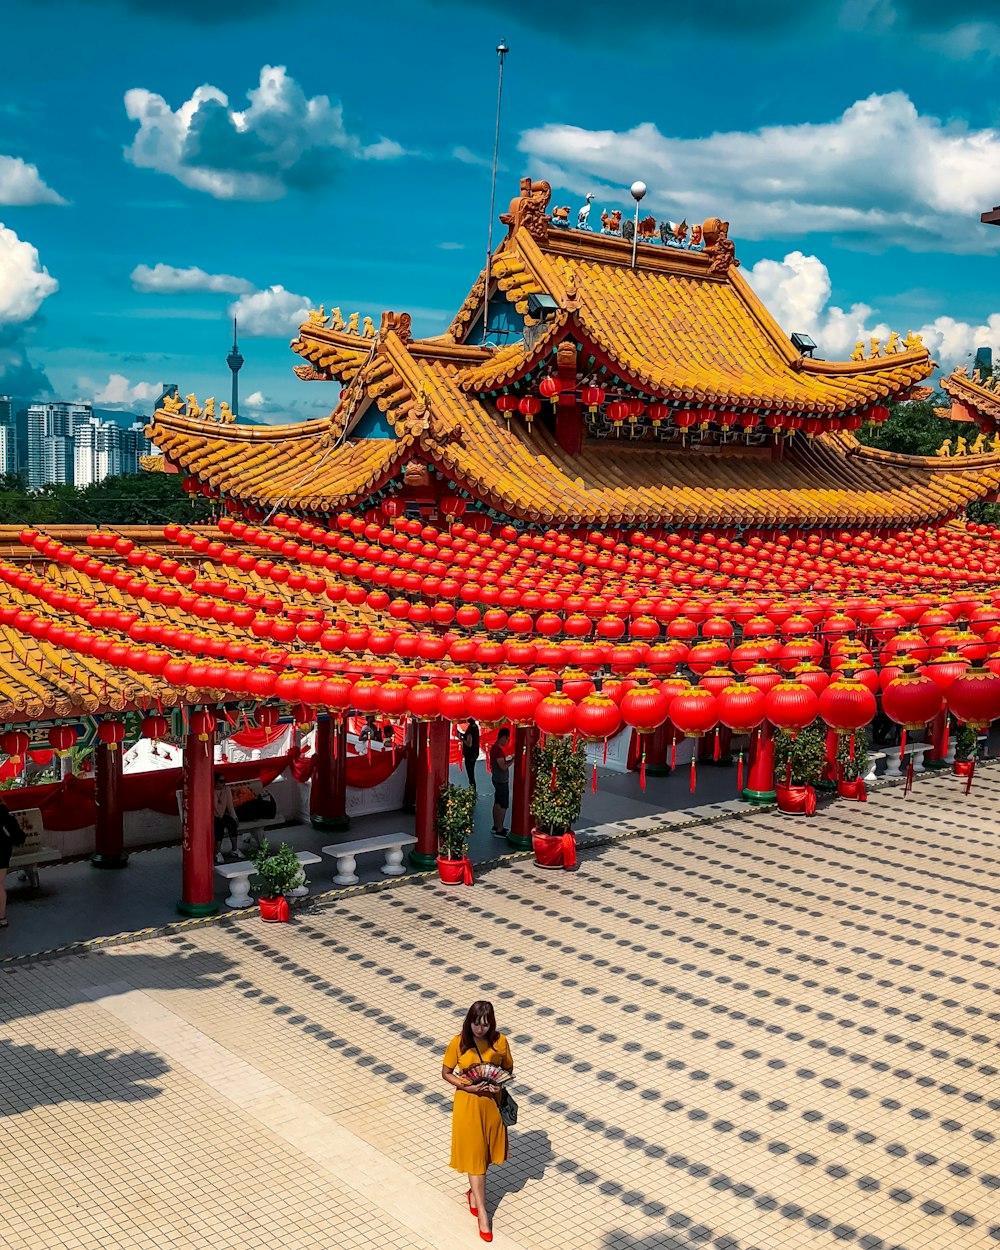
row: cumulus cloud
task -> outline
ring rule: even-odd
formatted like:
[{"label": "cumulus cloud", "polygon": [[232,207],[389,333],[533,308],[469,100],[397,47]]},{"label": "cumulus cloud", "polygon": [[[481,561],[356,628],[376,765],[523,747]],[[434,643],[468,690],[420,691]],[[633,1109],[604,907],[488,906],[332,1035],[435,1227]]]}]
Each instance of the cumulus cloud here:
[{"label": "cumulus cloud", "polygon": [[0,325],[23,322],[33,317],[45,299],[58,290],[58,283],[41,264],[37,249],[27,241],[21,240],[13,230],[0,223]]},{"label": "cumulus cloud", "polygon": [[1000,129],[973,129],[965,122],[920,113],[905,93],[895,92],[858,100],[831,122],[789,124],[689,138],[667,137],[648,121],[624,132],[588,130],[556,123],[523,132],[519,147],[533,159],[533,174],[583,195],[594,190],[614,204],[626,201],[628,186],[639,172],[650,187],[646,208],[675,220],[719,215],[732,219],[732,237],[760,239],[823,231],[865,247],[903,246],[915,251],[986,252],[1000,247],[1000,232],[980,226],[978,213],[996,199],[1000,146]]},{"label": "cumulus cloud", "polygon": [[746,276],[781,327],[788,333],[802,331],[811,335],[819,346],[819,355],[830,360],[847,359],[858,340],[863,340],[867,348],[870,337],[874,335],[884,343],[893,328],[902,334],[911,329],[921,334],[925,346],[946,371],[962,363],[981,346],[991,346],[996,353],[1000,347],[1000,313],[991,314],[985,322],[977,325],[945,316],[920,324],[890,326],[877,317],[876,310],[862,302],[852,303],[847,309],[830,303],[832,286],[828,269],[818,257],[793,250],[780,261],[764,259],[745,272]]},{"label": "cumulus cloud", "polygon": [[0,155],[0,205],[9,206],[32,206],[46,204],[63,205],[67,202],[56,192],[46,185],[35,166],[15,157]]},{"label": "cumulus cloud", "polygon": [[132,286],[136,291],[169,294],[201,291],[239,295],[251,292],[255,289],[253,284],[245,279],[226,274],[211,274],[198,267],[178,268],[163,263],[159,263],[152,267],[144,264],[137,265],[131,275]]},{"label": "cumulus cloud", "polygon": [[228,316],[238,320],[240,335],[248,337],[282,337],[296,331],[300,323],[305,320],[311,304],[307,297],[290,292],[280,284],[244,295],[229,305]]},{"label": "cumulus cloud", "polygon": [[83,402],[91,402],[96,406],[121,409],[127,411],[143,407],[160,396],[162,388],[159,384],[142,381],[132,383],[125,375],[118,373],[110,373],[106,382],[102,384],[93,382],[88,378],[80,378],[79,383],[81,394],[85,397]]},{"label": "cumulus cloud", "polygon": [[241,112],[231,107],[227,95],[209,83],[200,86],[174,111],[162,96],[138,87],[124,94],[127,116],[139,125],[137,133],[124,155],[135,165],[170,175],[189,187],[221,199],[274,200],[295,189],[308,191],[331,183],[348,160],[392,160],[404,154],[399,144],[381,137],[368,144],[347,126],[342,106],[324,95],[308,97],[283,66],[263,66],[258,86],[248,92],[249,107]]},{"label": "cumulus cloud", "polygon": [[12,325],[5,328],[0,325],[0,393],[21,397],[31,397],[51,393],[54,389],[43,368],[32,363],[28,357],[22,338],[24,329],[22,325]]}]

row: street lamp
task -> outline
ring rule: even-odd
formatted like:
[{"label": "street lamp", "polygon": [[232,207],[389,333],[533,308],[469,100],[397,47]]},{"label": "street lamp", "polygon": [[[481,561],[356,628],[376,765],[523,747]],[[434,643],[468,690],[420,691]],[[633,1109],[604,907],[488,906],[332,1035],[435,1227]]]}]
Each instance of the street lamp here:
[{"label": "street lamp", "polygon": [[633,240],[632,257],[631,265],[633,269],[635,268],[639,218],[639,206],[647,191],[646,184],[640,181],[635,181],[630,188],[631,195],[635,201],[635,210]]}]

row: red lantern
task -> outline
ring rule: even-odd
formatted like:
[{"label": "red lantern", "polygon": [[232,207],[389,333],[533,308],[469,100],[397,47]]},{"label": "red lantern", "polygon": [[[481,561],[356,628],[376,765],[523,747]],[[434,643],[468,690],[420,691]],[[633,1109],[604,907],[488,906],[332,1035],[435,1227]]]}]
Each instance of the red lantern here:
[{"label": "red lantern", "polygon": [[469,688],[457,681],[453,681],[440,689],[439,698],[439,714],[453,723],[466,720],[469,714],[467,703],[469,692]]},{"label": "red lantern", "polygon": [[254,712],[254,718],[259,728],[266,729],[270,729],[275,726],[279,718],[279,711],[278,707],[272,704],[263,704],[257,706]]},{"label": "red lantern", "polygon": [[561,388],[561,384],[558,378],[554,376],[550,376],[543,379],[539,386],[539,391],[542,397],[549,400],[553,406],[557,403]]},{"label": "red lantern", "polygon": [[555,691],[541,699],[535,710],[535,723],[544,734],[561,737],[570,735],[576,727],[576,715],[577,705],[567,695],[560,691]]},{"label": "red lantern", "polygon": [[970,728],[978,731],[987,729],[992,721],[1000,715],[1000,677],[987,669],[971,668],[953,680],[947,690],[947,700],[950,709],[958,719]]},{"label": "red lantern", "polygon": [[541,409],[541,402],[536,396],[524,396],[518,402],[518,410],[525,419],[529,430],[534,419]]},{"label": "red lantern", "polygon": [[20,772],[24,757],[30,747],[30,738],[23,730],[6,731],[0,738],[0,749],[9,756],[16,769]]},{"label": "red lantern", "polygon": [[168,735],[170,727],[168,719],[161,715],[151,715],[143,718],[140,725],[140,730],[143,737],[155,740],[163,739]]},{"label": "red lantern", "polygon": [[[509,419],[508,414],[516,410],[518,405],[517,397],[512,394],[505,394],[497,396],[496,405],[499,412]],[[390,516],[395,514],[387,513]]]},{"label": "red lantern", "polygon": [[112,719],[105,719],[97,726],[97,736],[100,742],[107,746],[110,751],[116,751],[125,736],[125,727],[122,722]]},{"label": "red lantern", "polygon": [[640,734],[652,733],[666,720],[670,706],[669,700],[659,687],[641,682],[625,693],[619,705],[623,721]]},{"label": "red lantern", "polygon": [[600,405],[604,403],[607,394],[603,388],[596,386],[587,386],[582,389],[581,394],[581,401],[587,407],[589,412],[594,413]]},{"label": "red lantern", "polygon": [[908,731],[921,730],[942,711],[944,701],[940,687],[928,677],[922,674],[904,674],[894,678],[885,686],[882,696],[882,708],[885,715]]},{"label": "red lantern", "polygon": [[575,726],[579,738],[586,742],[594,742],[605,741],[618,733],[622,726],[622,717],[618,706],[612,698],[600,692],[588,695],[577,705]]},{"label": "red lantern", "polygon": [[77,741],[77,733],[73,727],[66,725],[58,725],[48,730],[47,739],[51,747],[61,756],[65,755]]},{"label": "red lantern", "polygon": [[765,698],[765,716],[775,727],[795,733],[803,729],[814,721],[818,713],[818,697],[809,687],[794,679],[782,680],[768,692]]},{"label": "red lantern", "polygon": [[534,723],[536,710],[543,697],[542,691],[524,682],[519,682],[506,691],[503,698],[502,710],[504,718],[517,727],[525,727]]},{"label": "red lantern", "polygon": [[819,715],[829,727],[839,734],[853,733],[870,723],[876,714],[877,706],[874,695],[868,687],[856,678],[837,674],[819,697]]},{"label": "red lantern", "polygon": [[719,720],[718,701],[710,691],[699,685],[685,690],[675,696],[668,704],[669,716],[674,728],[682,733],[685,737],[700,738],[716,726]]},{"label": "red lantern", "polygon": [[406,709],[415,721],[426,723],[437,718],[440,710],[440,698],[441,690],[435,683],[428,681],[421,681],[408,690]]},{"label": "red lantern", "polygon": [[763,692],[750,684],[731,682],[716,697],[719,722],[736,733],[747,733],[756,728],[762,723],[765,715],[765,696]]}]

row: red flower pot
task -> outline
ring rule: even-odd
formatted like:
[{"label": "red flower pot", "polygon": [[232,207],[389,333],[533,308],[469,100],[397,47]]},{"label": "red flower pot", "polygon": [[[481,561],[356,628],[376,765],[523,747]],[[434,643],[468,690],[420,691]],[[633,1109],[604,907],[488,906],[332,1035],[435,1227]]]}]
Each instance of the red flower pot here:
[{"label": "red flower pot", "polygon": [[838,794],[842,797],[863,802],[867,800],[867,791],[865,783],[862,777],[854,780],[841,779],[838,783]]},{"label": "red flower pot", "polygon": [[574,869],[577,862],[575,836],[572,830],[560,835],[548,835],[532,829],[532,842],[536,866],[552,869]]},{"label": "red flower pot", "polygon": [[815,791],[811,785],[788,785],[778,784],[776,788],[777,806],[780,811],[790,814],[798,814],[813,815],[816,810],[816,802]]},{"label": "red flower pot", "polygon": [[964,777],[968,777],[972,770],[973,760],[955,760],[953,764],[953,770],[955,775]]},{"label": "red flower pot", "polygon": [[282,896],[275,898],[259,898],[258,903],[261,917],[264,922],[289,922],[289,908],[287,900]]},{"label": "red flower pot", "polygon": [[437,856],[437,866],[440,880],[446,884],[463,884],[472,885],[474,881],[471,863],[467,857],[456,859],[448,859]]}]

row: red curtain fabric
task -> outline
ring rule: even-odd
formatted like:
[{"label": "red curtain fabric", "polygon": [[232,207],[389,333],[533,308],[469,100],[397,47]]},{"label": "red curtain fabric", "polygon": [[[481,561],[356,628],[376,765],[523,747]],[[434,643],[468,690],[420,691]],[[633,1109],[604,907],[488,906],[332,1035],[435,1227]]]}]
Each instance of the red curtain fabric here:
[{"label": "red curtain fabric", "polygon": [[242,730],[227,736],[231,741],[246,749],[260,749],[272,744],[280,738],[288,729],[287,725],[277,725],[271,728],[260,728],[248,726]]},{"label": "red curtain fabric", "polygon": [[406,752],[397,750],[395,754],[391,751],[373,751],[370,758],[366,754],[348,755],[346,763],[346,780],[349,787],[361,789],[373,788],[388,779],[405,760]]}]

